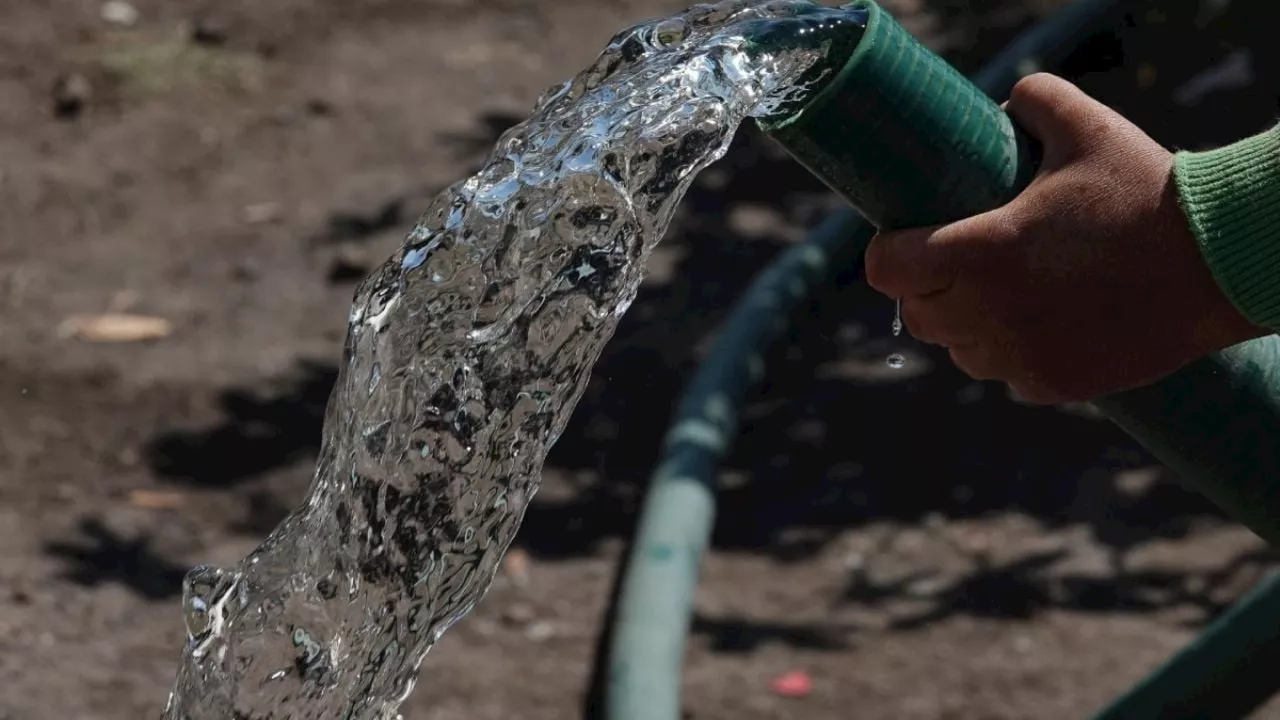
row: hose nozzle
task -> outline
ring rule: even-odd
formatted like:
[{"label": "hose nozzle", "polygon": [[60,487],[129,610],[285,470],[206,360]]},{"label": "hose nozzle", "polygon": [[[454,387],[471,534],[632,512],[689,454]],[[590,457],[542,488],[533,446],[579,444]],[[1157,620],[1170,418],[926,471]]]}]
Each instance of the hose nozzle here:
[{"label": "hose nozzle", "polygon": [[[784,146],[793,157],[851,203],[877,228],[919,226],[949,222],[1000,207],[1029,184],[1038,163],[1034,144],[1014,124],[1005,112],[953,67],[924,46],[872,0],[857,0],[840,9],[813,13],[814,22],[827,22],[828,29],[794,32],[806,26],[779,24],[756,41],[762,46],[828,43],[823,59],[800,80],[812,84],[780,112],[758,120],[760,127]],[[850,19],[832,25],[831,15]]]}]

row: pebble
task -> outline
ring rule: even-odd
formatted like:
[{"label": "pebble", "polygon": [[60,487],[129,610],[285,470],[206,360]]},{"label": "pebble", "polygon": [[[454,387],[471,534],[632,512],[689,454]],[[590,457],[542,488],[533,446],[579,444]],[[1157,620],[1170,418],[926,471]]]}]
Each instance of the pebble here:
[{"label": "pebble", "polygon": [[249,224],[261,224],[275,221],[280,218],[282,211],[281,205],[277,202],[268,201],[247,205],[242,210],[242,215],[245,222]]},{"label": "pebble", "polygon": [[553,624],[547,621],[538,621],[530,624],[525,631],[525,636],[531,641],[537,643],[543,642],[549,639],[555,635],[555,629]]},{"label": "pebble", "polygon": [[100,11],[102,19],[112,24],[124,26],[132,26],[139,20],[140,14],[134,6],[122,0],[109,0],[102,4]]},{"label": "pebble", "polygon": [[509,625],[523,625],[529,623],[535,619],[535,612],[529,605],[521,603],[516,603],[505,608],[502,614],[502,618],[503,622]]},{"label": "pebble", "polygon": [[221,17],[201,17],[192,25],[191,38],[193,42],[200,45],[217,47],[225,44],[228,38],[228,27]]},{"label": "pebble", "polygon": [[58,77],[54,84],[52,91],[53,110],[56,117],[67,120],[79,117],[88,104],[92,97],[92,87],[88,79],[82,74],[73,72]]},{"label": "pebble", "polygon": [[530,567],[531,562],[528,553],[520,548],[511,548],[503,559],[502,567],[505,575],[514,584],[519,587],[527,585],[529,579]]}]

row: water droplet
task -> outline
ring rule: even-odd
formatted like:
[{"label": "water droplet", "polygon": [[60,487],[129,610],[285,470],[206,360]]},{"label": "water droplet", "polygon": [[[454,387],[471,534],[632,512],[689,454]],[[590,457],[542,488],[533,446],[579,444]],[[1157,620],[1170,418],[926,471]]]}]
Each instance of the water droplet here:
[{"label": "water droplet", "polygon": [[896,353],[892,353],[886,359],[886,363],[890,368],[897,369],[902,369],[906,364],[905,358],[902,354]]},{"label": "water droplet", "polygon": [[900,297],[895,300],[895,312],[892,327],[892,333],[895,337],[901,335],[903,329],[902,314],[902,302]]}]

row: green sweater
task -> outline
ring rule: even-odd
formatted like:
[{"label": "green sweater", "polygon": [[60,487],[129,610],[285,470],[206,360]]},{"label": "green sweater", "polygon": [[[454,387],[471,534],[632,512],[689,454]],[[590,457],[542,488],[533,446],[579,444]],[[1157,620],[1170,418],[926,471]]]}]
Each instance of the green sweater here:
[{"label": "green sweater", "polygon": [[1175,179],[1182,204],[1213,275],[1227,296],[1246,318],[1260,327],[1280,330],[1280,125],[1259,134],[1217,149],[1201,152],[1178,152],[1175,162]]}]

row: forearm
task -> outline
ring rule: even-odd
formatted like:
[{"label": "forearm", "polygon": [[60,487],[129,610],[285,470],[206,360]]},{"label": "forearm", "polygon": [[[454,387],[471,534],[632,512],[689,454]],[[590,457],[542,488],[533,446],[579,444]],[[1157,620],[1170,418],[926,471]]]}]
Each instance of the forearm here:
[{"label": "forearm", "polygon": [[1280,125],[1262,133],[1218,149],[1201,152],[1179,152],[1175,161],[1175,180],[1181,202],[1210,269],[1226,297],[1252,324],[1274,330],[1280,328]]}]

